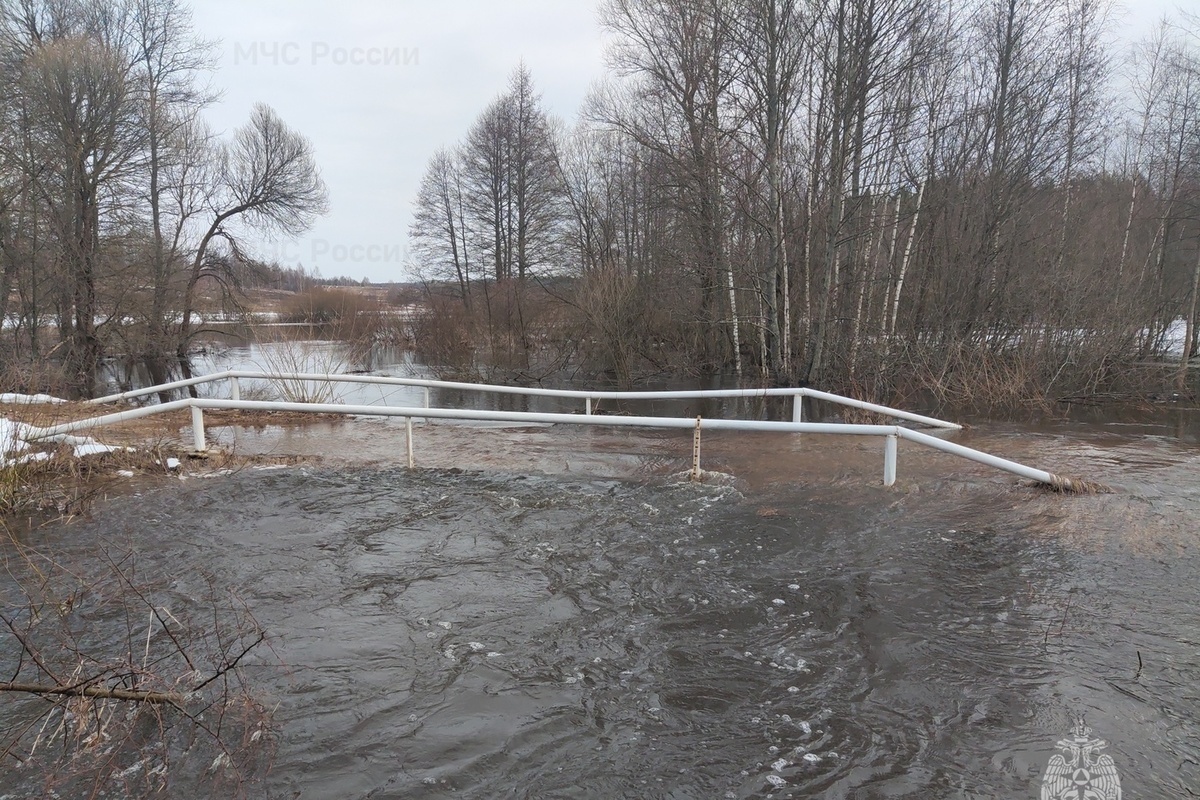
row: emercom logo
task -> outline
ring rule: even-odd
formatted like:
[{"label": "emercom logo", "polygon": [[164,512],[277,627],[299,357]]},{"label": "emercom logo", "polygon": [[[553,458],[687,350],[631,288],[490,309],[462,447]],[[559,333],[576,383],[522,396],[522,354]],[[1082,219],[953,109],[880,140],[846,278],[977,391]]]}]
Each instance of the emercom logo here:
[{"label": "emercom logo", "polygon": [[1121,800],[1122,794],[1119,776],[1111,756],[1100,752],[1108,745],[1105,741],[1091,736],[1091,730],[1080,719],[1068,736],[1058,742],[1057,746],[1061,752],[1051,757],[1042,781],[1040,800]]}]

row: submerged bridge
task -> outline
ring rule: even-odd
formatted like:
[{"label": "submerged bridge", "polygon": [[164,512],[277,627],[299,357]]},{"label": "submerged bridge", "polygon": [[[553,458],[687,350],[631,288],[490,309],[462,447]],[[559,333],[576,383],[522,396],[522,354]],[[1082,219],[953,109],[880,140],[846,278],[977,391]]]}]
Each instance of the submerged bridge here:
[{"label": "submerged bridge", "polygon": [[[704,429],[830,435],[873,436],[883,438],[883,485],[894,486],[897,476],[898,444],[901,439],[997,468],[1060,491],[1097,491],[1098,484],[1061,476],[954,443],[942,437],[962,428],[959,424],[809,388],[728,389],[684,391],[604,391],[552,389],[364,375],[269,372],[230,370],[98,398],[89,402],[100,406],[205,384],[227,382],[229,399],[190,398],[129,409],[29,431],[30,438],[51,438],[162,413],[190,408],[194,448],[198,453],[207,451],[204,423],[204,410],[277,411],[404,418],[406,422],[406,446],[409,466],[414,467],[412,419],[434,419],[694,430],[692,475],[699,478],[700,435]],[[792,397],[792,421],[687,417],[609,415],[595,412],[600,401],[754,398]],[[422,406],[352,405],[339,403],[242,400],[242,380],[266,381],[277,386],[301,387],[306,385],[363,384],[424,389]],[[431,407],[432,389],[582,400],[581,413],[552,413]],[[919,425],[935,433],[924,432],[899,424],[866,424],[807,422],[803,420],[803,401],[806,397],[877,414],[884,418]]]}]

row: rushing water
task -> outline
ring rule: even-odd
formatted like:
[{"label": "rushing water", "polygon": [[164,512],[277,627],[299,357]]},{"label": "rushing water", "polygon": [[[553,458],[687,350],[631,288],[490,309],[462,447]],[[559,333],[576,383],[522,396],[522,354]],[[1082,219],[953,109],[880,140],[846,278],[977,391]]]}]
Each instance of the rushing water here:
[{"label": "rushing water", "polygon": [[958,440],[1036,465],[1114,484],[1113,494],[1068,498],[1016,485],[1008,477],[942,454],[902,447],[898,487],[881,488],[882,457],[878,441],[730,434],[705,437],[705,466],[734,476],[697,485],[677,478],[689,455],[689,436],[549,428],[418,428],[418,471],[396,469],[402,426],[359,420],[289,431],[227,432],[248,450],[326,454],[332,462],[314,469],[248,471],[106,503],[90,521],[36,533],[41,546],[82,565],[104,540],[130,541],[138,551],[142,575],[166,575],[186,587],[207,573],[245,598],[288,670],[259,666],[250,672],[264,696],[278,703],[279,752],[263,793],[285,798],[752,798],[1036,798],[1049,757],[1079,715],[1105,741],[1128,798],[1178,798],[1200,794],[1199,456],[1190,424],[979,425]]}]

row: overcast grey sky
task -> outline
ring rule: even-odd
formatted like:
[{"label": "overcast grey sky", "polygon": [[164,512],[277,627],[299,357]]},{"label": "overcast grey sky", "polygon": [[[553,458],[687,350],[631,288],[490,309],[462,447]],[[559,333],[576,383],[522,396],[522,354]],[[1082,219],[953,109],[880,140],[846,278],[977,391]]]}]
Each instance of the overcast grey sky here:
[{"label": "overcast grey sky", "polygon": [[[403,263],[411,208],[426,162],[436,149],[457,142],[486,104],[504,89],[511,71],[524,58],[550,112],[571,123],[590,85],[604,73],[604,49],[593,0],[193,0],[194,24],[200,36],[220,41],[220,61],[212,83],[225,94],[206,116],[217,131],[229,132],[245,121],[254,102],[265,102],[312,142],[330,193],[331,211],[298,241],[261,242],[257,255],[290,266],[317,267],[326,278],[344,275],[378,282],[408,279]],[[1178,7],[1200,11],[1200,0],[1130,0],[1115,30],[1130,40],[1146,33],[1157,18]]]}]

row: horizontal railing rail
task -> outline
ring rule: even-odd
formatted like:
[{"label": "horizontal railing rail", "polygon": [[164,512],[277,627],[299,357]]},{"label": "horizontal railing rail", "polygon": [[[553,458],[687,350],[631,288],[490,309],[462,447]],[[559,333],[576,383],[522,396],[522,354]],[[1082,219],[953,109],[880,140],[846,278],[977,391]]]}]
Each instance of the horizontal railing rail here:
[{"label": "horizontal railing rail", "polygon": [[[802,398],[807,397],[932,427],[957,430],[962,426],[952,422],[805,387],[788,387],[658,391],[574,390],[487,384],[385,376],[311,373],[227,370],[211,374],[97,398],[88,402],[99,405],[127,400],[219,381],[230,381],[232,399],[240,399],[240,379],[249,379],[282,382],[298,381],[361,384],[449,390],[469,392],[534,396],[585,400],[585,414],[592,414],[594,400],[648,400],[793,397],[793,422],[803,422]],[[430,403],[427,390],[426,407]]]},{"label": "horizontal railing rail", "polygon": [[[897,480],[898,442],[902,439],[1017,475],[1061,490],[1092,491],[1104,488],[1096,484],[1057,475],[898,425],[804,422],[799,411],[803,397],[813,397],[944,429],[960,429],[953,423],[806,388],[736,389],[656,392],[628,392],[545,389],[375,376],[298,373],[268,373],[233,370],[97,399],[95,403],[110,402],[220,380],[231,380],[233,398],[190,398],[134,408],[42,428],[30,428],[26,435],[32,439],[46,439],[163,413],[190,408],[194,450],[207,451],[203,412],[207,410],[235,410],[273,412],[293,412],[405,418],[408,465],[413,467],[413,419],[433,419],[534,424],[562,424],[669,429],[693,429],[696,433],[692,474],[699,475],[699,437],[702,430],[722,430],[831,435],[876,436],[884,437],[884,486],[893,486]],[[424,407],[243,400],[238,396],[238,380],[242,378],[277,380],[334,381],[454,389],[586,399],[586,413],[532,412],[429,407],[427,390]],[[707,397],[754,397],[794,396],[793,421],[591,414],[591,401],[598,399],[677,399]]]}]

